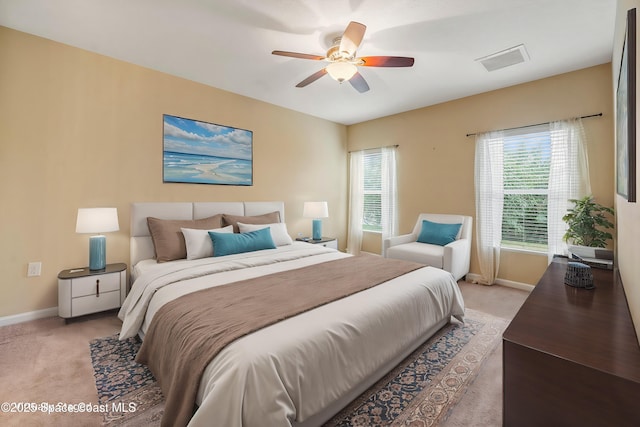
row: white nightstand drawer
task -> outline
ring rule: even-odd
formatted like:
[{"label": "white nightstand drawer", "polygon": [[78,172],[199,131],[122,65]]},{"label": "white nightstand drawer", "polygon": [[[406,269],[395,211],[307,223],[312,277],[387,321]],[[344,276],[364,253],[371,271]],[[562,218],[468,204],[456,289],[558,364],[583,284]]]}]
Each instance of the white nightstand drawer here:
[{"label": "white nightstand drawer", "polygon": [[87,314],[113,309],[121,306],[126,296],[126,264],[122,263],[107,264],[105,269],[98,271],[92,271],[86,267],[60,271],[58,275],[58,315],[66,319]]},{"label": "white nightstand drawer", "polygon": [[82,277],[72,279],[72,298],[90,295],[94,295],[99,291],[100,294],[112,291],[120,290],[120,273],[110,273],[108,274],[96,275],[92,276]]},{"label": "white nightstand drawer", "polygon": [[91,295],[75,298],[73,300],[71,317],[79,316],[100,311],[108,310],[116,308],[120,306],[120,294],[119,290],[108,292],[100,292],[99,296]]},{"label": "white nightstand drawer", "polygon": [[309,243],[322,246],[333,249],[338,250],[338,243],[337,238],[329,237],[322,237],[321,239],[313,240],[314,239],[308,240],[305,242]]},{"label": "white nightstand drawer", "polygon": [[337,250],[338,250],[338,245],[337,240],[332,240],[327,242],[319,243],[321,244],[319,245]]}]

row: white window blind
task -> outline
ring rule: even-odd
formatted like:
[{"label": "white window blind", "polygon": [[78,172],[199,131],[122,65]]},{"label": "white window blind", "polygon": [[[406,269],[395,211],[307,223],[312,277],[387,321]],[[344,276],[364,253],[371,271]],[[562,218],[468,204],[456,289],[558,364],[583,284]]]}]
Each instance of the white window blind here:
[{"label": "white window blind", "polygon": [[545,250],[548,242],[547,222],[549,186],[549,176],[551,161],[551,139],[548,125],[541,125],[513,130],[505,132],[503,143],[503,177],[504,193],[502,227],[502,246]]},{"label": "white window blind", "polygon": [[363,222],[362,227],[364,231],[371,231],[382,232],[382,154],[379,150],[374,152],[365,152],[363,156],[363,169],[364,173],[363,190]]}]

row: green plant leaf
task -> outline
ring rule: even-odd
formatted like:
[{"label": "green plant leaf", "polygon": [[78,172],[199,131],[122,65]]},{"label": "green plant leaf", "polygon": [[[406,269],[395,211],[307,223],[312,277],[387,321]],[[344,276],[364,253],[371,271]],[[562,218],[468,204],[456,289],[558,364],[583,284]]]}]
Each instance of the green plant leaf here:
[{"label": "green plant leaf", "polygon": [[614,229],[614,224],[609,220],[608,216],[614,215],[614,209],[596,203],[592,196],[587,196],[580,199],[569,199],[575,205],[562,218],[569,228],[563,237],[564,241],[571,242],[577,245],[606,248],[607,241],[613,238],[612,234],[605,230]]}]

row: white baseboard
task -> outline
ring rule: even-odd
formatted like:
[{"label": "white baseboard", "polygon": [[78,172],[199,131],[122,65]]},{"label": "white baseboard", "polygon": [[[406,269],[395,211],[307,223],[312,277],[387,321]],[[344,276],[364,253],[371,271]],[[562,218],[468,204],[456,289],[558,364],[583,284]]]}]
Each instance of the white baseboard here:
[{"label": "white baseboard", "polygon": [[13,315],[8,316],[0,317],[0,326],[5,326],[24,322],[43,318],[57,316],[58,314],[58,307],[52,307],[45,309]]},{"label": "white baseboard", "polygon": [[[495,284],[507,287],[513,288],[530,292],[534,289],[534,285],[513,281],[497,278]],[[478,274],[470,273],[466,275],[467,281],[479,281],[482,277]]]},{"label": "white baseboard", "polygon": [[381,254],[377,253],[370,252],[366,251],[359,251],[364,254],[379,256],[383,256]]}]

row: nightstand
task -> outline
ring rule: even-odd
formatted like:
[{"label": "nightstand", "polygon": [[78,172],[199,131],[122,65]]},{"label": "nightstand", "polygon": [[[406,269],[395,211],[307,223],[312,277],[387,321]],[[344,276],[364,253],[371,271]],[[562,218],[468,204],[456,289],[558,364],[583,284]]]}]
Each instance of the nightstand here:
[{"label": "nightstand", "polygon": [[316,244],[333,249],[338,250],[338,243],[337,238],[329,237],[322,237],[321,239],[317,240],[315,240],[311,239],[307,241],[307,243]]},{"label": "nightstand", "polygon": [[107,264],[106,269],[93,271],[87,267],[60,271],[58,275],[58,315],[66,319],[116,308],[120,307],[124,301],[127,289],[126,274],[127,265],[123,263]]}]

